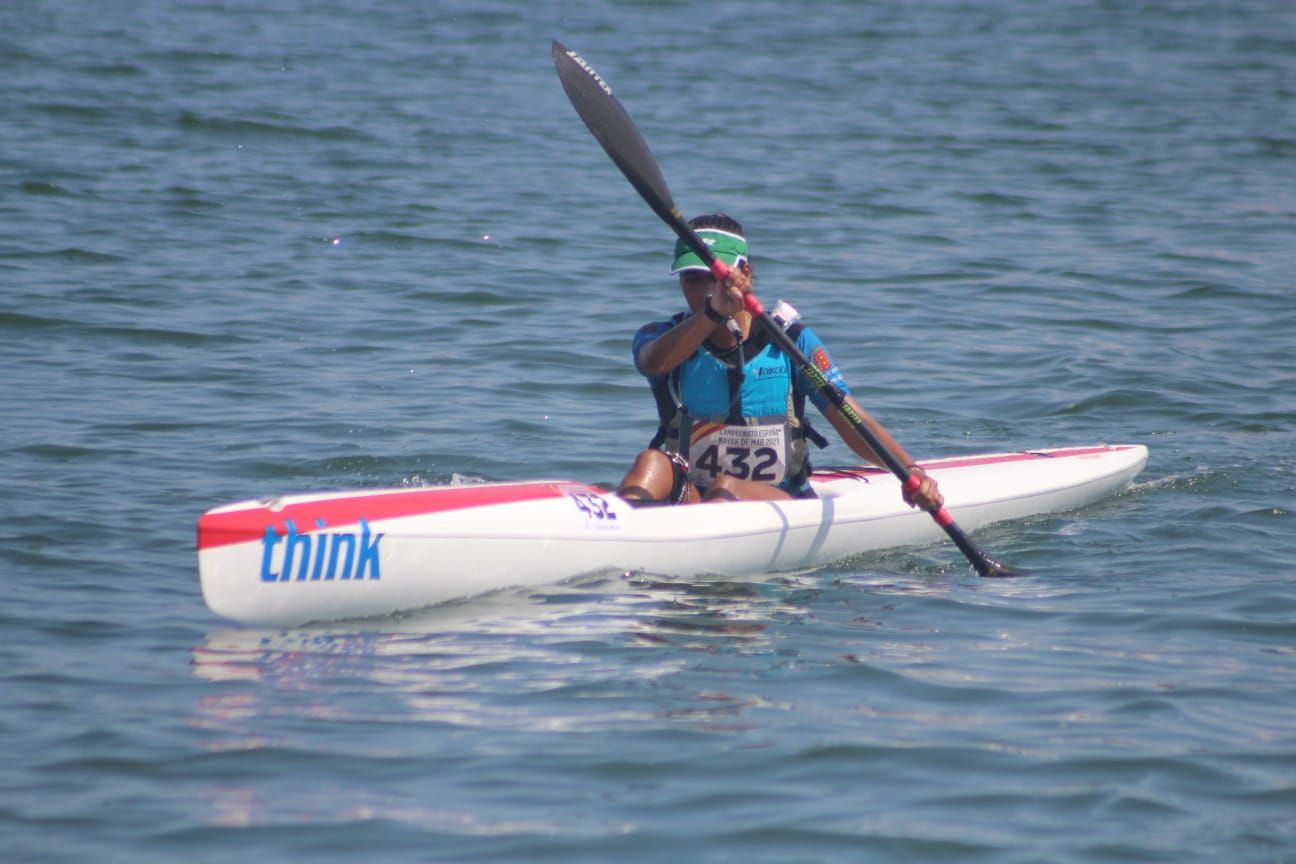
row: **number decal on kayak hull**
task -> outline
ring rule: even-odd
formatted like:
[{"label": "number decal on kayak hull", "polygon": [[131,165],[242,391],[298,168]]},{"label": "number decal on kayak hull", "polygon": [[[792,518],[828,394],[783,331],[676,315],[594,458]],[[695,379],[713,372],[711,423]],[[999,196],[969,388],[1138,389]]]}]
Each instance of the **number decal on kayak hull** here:
[{"label": "number decal on kayak hull", "polygon": [[581,489],[567,489],[566,495],[583,517],[584,528],[603,531],[612,530],[618,531],[622,529],[624,506],[620,499]]}]

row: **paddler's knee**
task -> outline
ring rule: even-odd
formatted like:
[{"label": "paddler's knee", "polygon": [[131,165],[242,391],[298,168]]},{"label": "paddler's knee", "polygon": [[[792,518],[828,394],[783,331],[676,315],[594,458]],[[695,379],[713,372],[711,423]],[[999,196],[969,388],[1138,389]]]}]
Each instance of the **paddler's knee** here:
[{"label": "paddler's knee", "polygon": [[708,489],[702,500],[708,502],[766,500],[779,500],[791,498],[791,494],[779,487],[721,474]]},{"label": "paddler's knee", "polygon": [[705,502],[714,502],[735,501],[742,500],[737,487],[740,483],[732,476],[722,474],[716,478],[712,485],[708,488],[702,499]]},{"label": "paddler's knee", "polygon": [[687,464],[677,456],[657,449],[647,449],[639,453],[633,465],[617,489],[617,494],[633,506],[643,506],[658,503],[688,503],[698,498],[687,476]]}]

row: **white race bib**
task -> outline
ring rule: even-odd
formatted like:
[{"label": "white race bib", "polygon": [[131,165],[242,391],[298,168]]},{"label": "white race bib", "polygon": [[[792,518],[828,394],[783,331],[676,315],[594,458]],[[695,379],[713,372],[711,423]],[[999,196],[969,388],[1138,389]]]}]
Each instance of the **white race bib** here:
[{"label": "white race bib", "polygon": [[707,421],[695,421],[691,429],[689,449],[690,479],[699,486],[708,487],[722,474],[769,484],[779,484],[787,478],[790,462],[788,422],[780,420],[752,425],[730,425]]}]

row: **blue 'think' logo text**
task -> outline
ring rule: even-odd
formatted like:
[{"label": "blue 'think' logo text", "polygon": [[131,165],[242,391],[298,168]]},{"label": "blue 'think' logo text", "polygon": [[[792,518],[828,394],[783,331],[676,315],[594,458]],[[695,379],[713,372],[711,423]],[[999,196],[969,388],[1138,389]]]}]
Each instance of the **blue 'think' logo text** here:
[{"label": "blue 'think' logo text", "polygon": [[[372,532],[366,519],[359,519],[360,533],[300,533],[293,520],[285,520],[286,534],[280,538],[273,526],[267,526],[262,540],[263,550],[260,578],[262,582],[285,582],[294,580],[299,581],[380,579],[379,543],[385,534]],[[316,520],[317,529],[326,527],[323,520]]]}]

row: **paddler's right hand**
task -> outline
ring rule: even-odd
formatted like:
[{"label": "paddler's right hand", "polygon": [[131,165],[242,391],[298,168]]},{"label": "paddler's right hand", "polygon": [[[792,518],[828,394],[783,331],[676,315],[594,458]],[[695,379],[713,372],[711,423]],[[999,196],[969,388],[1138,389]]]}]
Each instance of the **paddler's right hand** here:
[{"label": "paddler's right hand", "polygon": [[714,310],[722,316],[731,317],[744,309],[744,296],[752,291],[752,283],[750,266],[744,262],[737,267],[730,268],[730,275],[718,283],[712,293],[710,302]]}]

